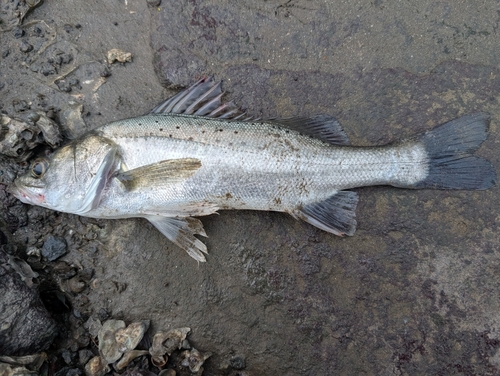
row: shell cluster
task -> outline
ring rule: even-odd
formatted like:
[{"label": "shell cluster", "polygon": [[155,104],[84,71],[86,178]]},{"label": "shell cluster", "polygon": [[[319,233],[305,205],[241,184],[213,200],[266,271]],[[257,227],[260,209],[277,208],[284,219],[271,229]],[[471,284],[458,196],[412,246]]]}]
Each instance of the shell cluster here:
[{"label": "shell cluster", "polygon": [[149,359],[154,366],[159,369],[161,375],[176,375],[176,371],[169,367],[168,361],[173,352],[181,350],[179,365],[191,374],[201,375],[203,371],[202,366],[206,359],[210,357],[212,353],[202,353],[191,347],[186,338],[191,329],[186,327],[164,331],[158,331],[151,340],[145,336],[150,324],[148,320],[133,322],[127,326],[124,321],[111,319],[106,321],[101,325],[96,319],[92,323],[93,329],[91,330],[97,338],[99,354],[88,361],[85,367],[85,371],[88,376],[103,376],[112,371],[121,372],[127,368],[133,361],[141,357]]},{"label": "shell cluster", "polygon": [[52,147],[58,146],[62,139],[61,133],[56,123],[41,111],[29,113],[28,120],[15,119],[4,115],[0,115],[0,154],[25,160],[31,156],[31,150],[41,144],[45,143]]}]

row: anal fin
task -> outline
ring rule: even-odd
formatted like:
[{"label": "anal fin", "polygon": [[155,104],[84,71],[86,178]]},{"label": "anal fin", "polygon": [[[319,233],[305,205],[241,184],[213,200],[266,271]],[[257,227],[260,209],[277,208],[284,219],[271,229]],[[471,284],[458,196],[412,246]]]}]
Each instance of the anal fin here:
[{"label": "anal fin", "polygon": [[357,225],[355,218],[355,211],[358,201],[358,197],[357,193],[348,191],[338,191],[336,194],[321,202],[309,204],[305,206],[298,208],[292,213],[295,217],[303,220],[323,230],[339,236],[347,235],[351,237],[354,233]]},{"label": "anal fin", "polygon": [[187,252],[191,257],[200,262],[205,262],[206,260],[203,253],[208,254],[206,245],[193,235],[197,234],[203,236],[207,236],[204,230],[202,222],[196,218],[188,217],[179,218],[173,217],[166,217],[154,215],[144,217],[148,220],[164,235],[171,241]]}]

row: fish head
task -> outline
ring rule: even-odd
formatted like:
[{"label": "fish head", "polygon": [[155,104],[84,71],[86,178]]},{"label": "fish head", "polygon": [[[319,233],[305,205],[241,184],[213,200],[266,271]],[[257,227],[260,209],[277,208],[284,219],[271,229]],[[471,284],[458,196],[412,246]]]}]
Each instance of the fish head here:
[{"label": "fish head", "polygon": [[41,206],[58,211],[83,215],[97,206],[108,183],[119,164],[118,147],[111,141],[96,134],[92,133],[83,138],[75,140],[65,146],[58,149],[49,157],[37,158],[31,164],[27,173],[15,180],[11,192],[24,203]]}]

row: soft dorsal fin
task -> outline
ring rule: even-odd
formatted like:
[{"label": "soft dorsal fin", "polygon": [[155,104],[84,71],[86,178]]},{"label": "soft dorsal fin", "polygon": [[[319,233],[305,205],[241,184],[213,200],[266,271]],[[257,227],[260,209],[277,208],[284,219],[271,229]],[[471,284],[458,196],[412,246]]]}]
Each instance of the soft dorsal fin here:
[{"label": "soft dorsal fin", "polygon": [[355,211],[358,201],[358,197],[357,193],[349,191],[338,191],[336,194],[325,200],[320,202],[310,204],[298,208],[291,214],[295,217],[303,220],[325,231],[341,236],[346,235],[351,236],[354,234],[357,224],[355,217]]},{"label": "soft dorsal fin", "polygon": [[311,117],[295,117],[283,119],[272,119],[270,122],[282,125],[306,135],[308,135],[319,139],[325,142],[335,145],[350,145],[349,140],[338,121],[334,117],[323,114],[313,116]]}]

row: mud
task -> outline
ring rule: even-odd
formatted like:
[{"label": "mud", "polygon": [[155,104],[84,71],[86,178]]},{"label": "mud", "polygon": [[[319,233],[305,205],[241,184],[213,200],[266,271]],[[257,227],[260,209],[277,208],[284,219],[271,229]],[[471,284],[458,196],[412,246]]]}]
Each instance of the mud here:
[{"label": "mud", "polygon": [[[143,220],[97,221],[23,205],[9,195],[4,188],[24,166],[13,159],[3,158],[0,167],[1,216],[19,255],[42,247],[49,236],[65,238],[68,253],[56,261],[74,265],[75,275],[65,274],[41,257],[37,265],[42,280],[81,278],[83,290],[51,284],[49,290],[63,293],[67,303],[68,328],[54,346],[54,359],[60,359],[57,348],[88,349],[89,338],[77,331],[89,317],[122,319],[127,322],[151,319],[151,332],[190,326],[190,342],[196,348],[214,354],[204,363],[205,375],[234,374],[243,368],[248,374],[319,375],[381,374],[418,375],[440,374],[493,375],[500,373],[499,237],[500,213],[499,187],[479,192],[449,191],[412,191],[385,187],[359,188],[358,229],[353,238],[338,238],[279,213],[225,212],[202,219],[208,235],[209,262],[199,265]],[[496,1],[482,3],[427,1],[416,3],[377,0],[372,2],[268,1],[216,2],[193,0],[181,4],[165,2],[149,8],[146,1],[80,2],[47,1],[30,11],[21,26],[15,26],[8,13],[0,14],[4,30],[0,35],[0,111],[10,117],[25,118],[31,110],[51,112],[65,133],[79,133],[117,119],[143,114],[163,99],[204,73],[223,80],[227,93],[254,116],[267,117],[328,113],[337,117],[354,145],[378,145],[407,137],[464,114],[482,110],[491,114],[490,136],[478,153],[499,167],[500,79],[498,26],[500,9]],[[83,105],[82,122],[77,128],[62,115],[72,101]],[[108,64],[107,53],[114,48],[133,54],[130,62]],[[49,310],[53,299],[44,299]]]}]

